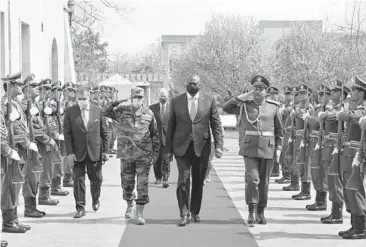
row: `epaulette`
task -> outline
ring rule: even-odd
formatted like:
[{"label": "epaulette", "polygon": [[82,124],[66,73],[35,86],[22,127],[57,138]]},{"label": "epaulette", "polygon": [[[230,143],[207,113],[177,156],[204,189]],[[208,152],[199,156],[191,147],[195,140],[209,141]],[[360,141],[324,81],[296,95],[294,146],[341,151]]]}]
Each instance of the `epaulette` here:
[{"label": "epaulette", "polygon": [[276,105],[276,106],[280,106],[281,104],[281,103],[270,99],[266,99],[266,102],[269,103]]}]

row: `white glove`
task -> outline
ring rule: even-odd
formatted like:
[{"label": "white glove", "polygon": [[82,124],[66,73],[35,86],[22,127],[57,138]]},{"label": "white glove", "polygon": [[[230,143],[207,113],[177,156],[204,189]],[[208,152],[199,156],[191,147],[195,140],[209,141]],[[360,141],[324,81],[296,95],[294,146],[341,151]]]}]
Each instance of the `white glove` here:
[{"label": "white glove", "polygon": [[12,123],[13,122],[17,120],[20,119],[20,113],[19,115],[18,111],[12,111],[9,115],[9,119]]},{"label": "white glove", "polygon": [[359,119],[359,125],[361,126],[365,123],[366,119],[366,116],[362,117]]},{"label": "white glove", "polygon": [[303,113],[302,119],[305,120],[306,120],[306,118],[310,116],[310,115],[307,111],[304,115]]},{"label": "white glove", "polygon": [[56,147],[56,143],[52,138],[49,143],[49,145],[54,147],[55,145]]},{"label": "white glove", "polygon": [[360,163],[358,158],[358,154],[357,152],[353,160],[352,165],[353,166],[360,166]]},{"label": "white glove", "polygon": [[28,148],[30,150],[31,150],[35,152],[39,152],[38,151],[37,145],[33,142],[31,142]]},{"label": "white glove", "polygon": [[17,161],[21,160],[20,159],[20,157],[17,151],[15,150],[11,150],[10,160],[11,159]]},{"label": "white glove", "polygon": [[38,108],[34,107],[33,106],[30,110],[31,117],[32,116],[34,116],[38,114],[39,112]]},{"label": "white glove", "polygon": [[64,135],[63,134],[59,134],[58,139],[58,140],[63,141],[64,141]]},{"label": "white glove", "polygon": [[276,160],[278,164],[279,162],[279,160],[282,152],[280,151],[282,150],[276,150]]},{"label": "white glove", "polygon": [[288,143],[289,141],[289,143],[293,141],[292,138],[289,138]]},{"label": "white glove", "polygon": [[300,149],[302,147],[305,147],[305,145],[304,141],[301,141],[300,145]]},{"label": "white glove", "polygon": [[315,150],[321,149],[320,148],[319,143],[316,143],[316,145],[314,149]]},{"label": "white glove", "polygon": [[339,153],[338,152],[338,148],[334,148],[332,155],[333,154]]},{"label": "white glove", "polygon": [[52,113],[52,109],[49,107],[45,107],[44,112],[46,115],[51,115]]},{"label": "white glove", "polygon": [[114,121],[110,118],[107,118],[107,121],[111,123]]},{"label": "white glove", "polygon": [[62,107],[60,107],[60,114],[63,115],[64,113],[64,108]]}]

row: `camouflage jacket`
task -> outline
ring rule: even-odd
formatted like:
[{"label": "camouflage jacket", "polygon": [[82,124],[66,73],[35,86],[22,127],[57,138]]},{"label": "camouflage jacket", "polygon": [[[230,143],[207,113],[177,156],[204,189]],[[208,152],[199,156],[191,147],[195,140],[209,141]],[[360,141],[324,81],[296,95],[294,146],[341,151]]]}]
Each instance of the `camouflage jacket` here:
[{"label": "camouflage jacket", "polygon": [[117,121],[116,136],[117,134],[117,158],[125,160],[145,160],[150,162],[158,156],[160,144],[157,126],[153,113],[150,109],[141,108],[135,112],[131,105],[120,105],[117,107],[118,102],[111,102],[104,110],[104,116]]}]

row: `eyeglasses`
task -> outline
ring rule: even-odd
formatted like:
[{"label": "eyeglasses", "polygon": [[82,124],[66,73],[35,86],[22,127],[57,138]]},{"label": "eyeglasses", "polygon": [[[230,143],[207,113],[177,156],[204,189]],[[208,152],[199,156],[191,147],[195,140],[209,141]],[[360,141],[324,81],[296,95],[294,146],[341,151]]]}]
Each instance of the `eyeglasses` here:
[{"label": "eyeglasses", "polygon": [[135,96],[132,98],[137,99],[142,99],[144,97],[140,96]]}]

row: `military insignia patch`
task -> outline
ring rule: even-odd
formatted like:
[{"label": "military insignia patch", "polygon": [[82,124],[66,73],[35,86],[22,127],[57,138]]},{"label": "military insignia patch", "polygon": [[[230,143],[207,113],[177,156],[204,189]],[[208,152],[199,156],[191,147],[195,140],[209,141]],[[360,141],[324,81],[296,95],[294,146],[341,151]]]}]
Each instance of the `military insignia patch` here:
[{"label": "military insignia patch", "polygon": [[257,77],[256,81],[259,82],[263,81],[262,80],[262,78],[261,77]]}]

